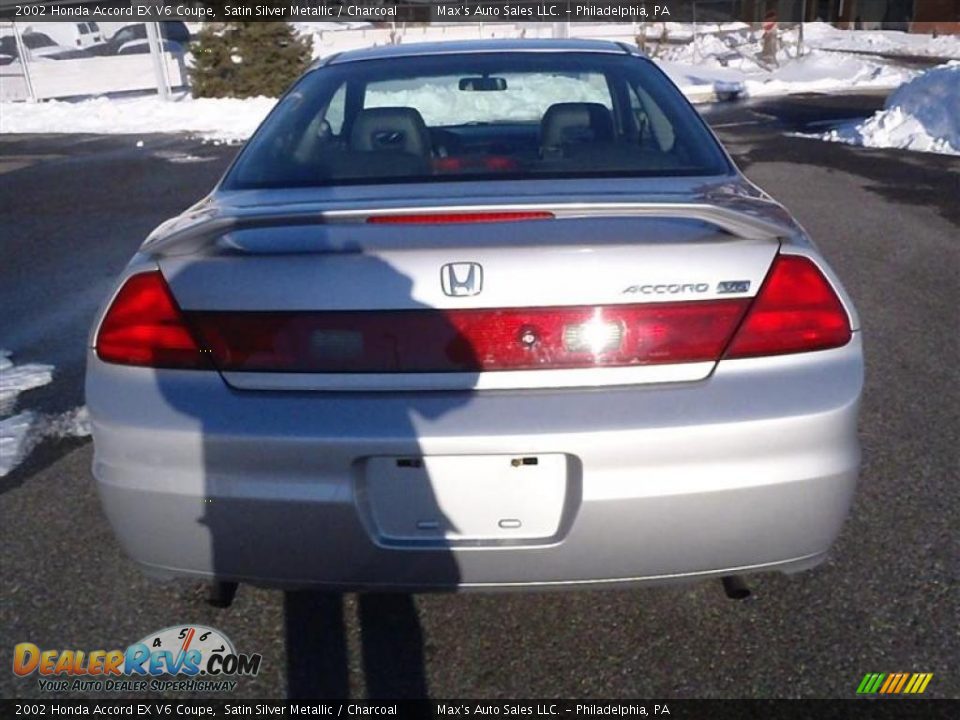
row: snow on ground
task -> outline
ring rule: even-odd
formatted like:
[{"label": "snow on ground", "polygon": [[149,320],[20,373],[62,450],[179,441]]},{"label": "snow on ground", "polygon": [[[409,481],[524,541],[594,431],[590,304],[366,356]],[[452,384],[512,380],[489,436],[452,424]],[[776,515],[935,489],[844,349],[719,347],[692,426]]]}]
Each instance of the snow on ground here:
[{"label": "snow on ground", "polygon": [[0,420],[0,477],[4,477],[20,463],[27,453],[28,439],[35,418],[35,414],[29,410],[14,416]]},{"label": "snow on ground", "polygon": [[[273,98],[233,99],[194,99],[187,96],[166,103],[155,96],[119,99],[98,98],[76,102],[0,103],[0,133],[84,133],[133,134],[185,132],[216,142],[242,142],[253,132],[275,103]],[[827,92],[855,88],[894,88],[913,77],[917,71],[894,67],[874,60],[846,56],[810,54],[797,59],[788,59],[772,71],[765,70],[749,57],[739,56],[725,67],[712,55],[702,57],[699,65],[669,60],[659,61],[661,67],[692,101],[708,101],[725,92],[757,96],[781,95],[799,92]],[[541,83],[535,87],[515,81],[506,92],[512,92],[516,118],[531,116],[531,108],[542,111],[554,102],[577,100],[596,100],[585,83],[557,77],[555,82]],[[432,110],[426,113],[428,123],[455,123],[460,119],[476,119],[480,104],[494,100],[481,93],[464,94],[451,87],[427,102]],[[416,92],[385,89],[375,94],[374,105],[412,104],[424,107],[415,100]],[[497,97],[498,106],[506,98]],[[526,98],[518,91],[525,88]]]},{"label": "snow on ground", "polygon": [[[796,29],[781,32],[781,47],[773,64],[761,58],[762,34],[741,23],[707,28],[701,25],[693,42],[649,44],[647,50],[692,101],[710,101],[725,95],[769,96],[809,92],[839,92],[854,89],[893,89],[914,78],[919,72],[882,58],[816,49],[824,46],[853,51],[879,51],[900,55],[941,54],[960,57],[960,38],[910,34],[888,31],[841,31],[823,23],[809,23],[805,30],[805,52],[798,56]],[[0,133],[122,133],[188,132],[213,141],[234,142],[246,140],[274,104],[275,99],[195,99],[183,95],[168,103],[153,96],[121,99],[97,98],[78,102],[0,103]],[[428,122],[455,121],[479,110],[474,105],[491,100],[475,92],[466,106],[465,93],[454,93],[451,87],[442,104],[431,100]],[[382,44],[389,31],[369,29],[323,32],[324,53],[361,45]],[[524,116],[532,106],[544,108],[555,101],[572,99],[565,91],[571,88],[558,82],[529,89],[534,96],[510,105]],[[631,40],[625,33],[636,33],[640,28],[628,23],[599,25],[574,24],[573,33],[586,37]],[[455,39],[466,32],[477,34],[481,29],[461,26],[416,28],[401,37],[404,43],[434,38],[420,37],[428,31]],[[650,23],[644,28],[647,38],[660,38],[665,30],[672,41],[692,36],[691,25]],[[533,28],[486,23],[481,32],[526,33],[528,37],[546,32],[543,22]],[[384,90],[380,93],[392,103],[413,102],[407,89]],[[317,34],[317,23],[305,29]]]},{"label": "snow on ground", "polygon": [[0,103],[0,133],[93,133],[126,134],[177,132],[188,132],[209,140],[236,142],[245,140],[259,124],[275,103],[275,99],[263,97],[247,99],[195,99],[189,96],[181,96],[167,103],[154,95],[136,98],[110,99],[102,97],[76,102],[51,101],[38,103]]},{"label": "snow on ground", "polygon": [[[693,23],[663,22],[643,23],[642,32],[643,36],[649,40],[657,40],[663,38],[668,38],[673,41],[688,41],[700,36],[717,33],[726,33],[732,31],[741,31],[749,29],[749,25],[742,22],[716,23],[698,23],[695,31]],[[625,23],[607,24],[612,28],[622,29],[630,26]]]},{"label": "snow on ground", "polygon": [[[0,419],[0,477],[7,476],[43,439],[54,437],[85,436],[90,434],[90,425],[86,407],[80,407],[58,415],[48,415],[25,410],[15,415]],[[19,394],[27,390],[49,384],[52,379],[53,367],[48,365],[32,364],[17,366],[10,359],[11,352],[0,349],[0,416],[7,415],[15,410]]]},{"label": "snow on ground", "polygon": [[933,57],[947,59],[960,59],[960,35],[944,35],[937,37],[928,35],[886,30],[853,32],[836,28],[828,23],[806,23],[804,30],[806,44],[814,48],[883,54],[893,56],[910,56]]},{"label": "snow on ground", "polygon": [[874,147],[896,148],[937,153],[960,155],[960,62],[954,62],[929,70],[898,89],[886,100],[884,109],[865,121],[841,126],[821,135],[814,136],[825,140]]},{"label": "snow on ground", "polygon": [[798,38],[796,29],[781,33],[780,46],[774,63],[768,63],[762,56],[762,34],[747,27],[721,34],[698,36],[696,42],[673,46],[663,46],[654,52],[659,64],[689,98],[711,100],[715,94],[736,91],[745,96],[768,96],[812,92],[836,92],[851,89],[892,89],[914,77],[917,71],[893,65],[887,60],[856,55],[813,50],[805,43],[803,55],[798,54]]},{"label": "snow on ground", "polygon": [[26,390],[48,384],[52,379],[53,366],[37,364],[31,364],[19,366],[14,365],[10,358],[11,353],[6,350],[0,350],[0,415],[7,414],[13,411],[18,395]]}]

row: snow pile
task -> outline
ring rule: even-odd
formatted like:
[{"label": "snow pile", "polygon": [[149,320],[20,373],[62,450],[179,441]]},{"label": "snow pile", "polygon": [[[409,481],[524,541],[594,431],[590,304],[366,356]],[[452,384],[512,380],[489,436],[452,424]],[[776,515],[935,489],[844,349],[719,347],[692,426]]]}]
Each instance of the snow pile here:
[{"label": "snow pile", "polygon": [[82,437],[90,435],[90,421],[86,406],[82,406],[59,415],[51,415],[39,414],[28,410],[11,417],[0,420],[0,477],[4,477],[19,465],[41,441],[47,438]]},{"label": "snow pile", "polygon": [[774,63],[770,64],[762,57],[762,33],[744,28],[724,35],[698,35],[694,42],[674,47],[663,46],[656,60],[683,92],[693,99],[712,99],[714,94],[736,91],[748,96],[769,96],[813,92],[833,92],[851,89],[878,89],[894,88],[914,77],[917,71],[892,65],[882,59],[806,49],[802,56],[797,53],[797,33],[794,29],[780,34],[780,44]]},{"label": "snow pile", "polygon": [[874,147],[896,148],[937,153],[960,155],[960,63],[951,63],[927,71],[892,93],[885,103],[885,108],[864,122],[842,126],[817,137],[825,140]]},{"label": "snow pile", "polygon": [[53,366],[37,364],[31,364],[20,366],[15,366],[10,359],[10,351],[0,349],[0,415],[12,412],[19,394],[29,389],[42,386],[51,382]]},{"label": "snow pile", "polygon": [[[6,476],[45,438],[54,437],[85,436],[90,434],[90,423],[86,408],[80,407],[59,415],[46,415],[27,410],[0,420],[0,477]],[[0,415],[10,414],[15,408],[19,394],[30,389],[51,383],[53,367],[48,365],[32,364],[17,366],[10,361],[10,351],[0,350]]]},{"label": "snow pile", "polygon": [[155,96],[134,98],[118,99],[97,98],[78,102],[53,101],[38,103],[0,103],[0,133],[95,133],[122,134],[184,132],[194,133],[205,139],[232,142],[242,141],[249,137],[276,102],[273,98],[260,97],[247,99],[218,98],[214,99],[197,99],[187,96],[166,102]]},{"label": "snow pile", "polygon": [[4,477],[20,463],[27,452],[27,439],[34,420],[34,413],[27,411],[6,419],[0,420],[0,477]]},{"label": "snow pile", "polygon": [[[740,22],[716,23],[700,23],[695,26],[691,23],[667,22],[644,23],[642,31],[645,38],[655,41],[668,38],[674,42],[679,41],[691,40],[695,37],[707,34],[722,33],[733,31],[745,31],[750,29],[748,24]],[[610,24],[614,29],[631,28],[625,23]],[[577,35],[577,31],[573,31],[572,35]]]},{"label": "snow pile", "polygon": [[928,35],[886,30],[870,31],[852,31],[838,29],[827,23],[818,22],[805,24],[805,42],[811,47],[823,49],[906,57],[912,56],[960,59],[960,36],[946,35],[935,37]]},{"label": "snow pile", "polygon": [[748,95],[763,96],[796,93],[839,91],[854,88],[861,89],[894,88],[911,79],[917,74],[915,70],[894,66],[873,60],[859,58],[847,55],[811,53],[784,64],[765,77],[748,77],[744,80]]}]

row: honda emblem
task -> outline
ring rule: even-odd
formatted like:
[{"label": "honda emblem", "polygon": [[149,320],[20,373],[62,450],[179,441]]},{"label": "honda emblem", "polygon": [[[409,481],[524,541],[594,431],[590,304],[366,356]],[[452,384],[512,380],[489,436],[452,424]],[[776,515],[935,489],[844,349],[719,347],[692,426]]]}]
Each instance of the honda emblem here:
[{"label": "honda emblem", "polygon": [[447,296],[460,297],[473,296],[481,293],[483,280],[483,269],[479,263],[469,262],[462,262],[458,263],[451,263],[443,265],[441,269],[441,282],[443,291]]}]

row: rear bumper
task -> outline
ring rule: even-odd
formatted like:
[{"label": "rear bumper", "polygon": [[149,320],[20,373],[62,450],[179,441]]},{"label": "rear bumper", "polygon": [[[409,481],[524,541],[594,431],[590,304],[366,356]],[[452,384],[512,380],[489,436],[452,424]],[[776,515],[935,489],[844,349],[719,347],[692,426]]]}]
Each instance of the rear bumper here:
[{"label": "rear bumper", "polygon": [[[800,571],[821,561],[842,527],[853,495],[859,464],[856,422],[863,375],[858,332],[846,348],[803,355],[720,363],[710,379],[689,384],[552,391],[411,394],[251,393],[231,391],[215,373],[148,370],[105,365],[90,355],[87,392],[95,440],[94,473],[107,516],[126,552],[153,573],[247,581],[270,586],[322,586],[339,589],[499,589],[654,582],[762,570]],[[558,453],[567,456],[566,491],[555,533],[539,538],[397,544],[382,536],[370,512],[363,468],[370,456],[529,455]]]}]

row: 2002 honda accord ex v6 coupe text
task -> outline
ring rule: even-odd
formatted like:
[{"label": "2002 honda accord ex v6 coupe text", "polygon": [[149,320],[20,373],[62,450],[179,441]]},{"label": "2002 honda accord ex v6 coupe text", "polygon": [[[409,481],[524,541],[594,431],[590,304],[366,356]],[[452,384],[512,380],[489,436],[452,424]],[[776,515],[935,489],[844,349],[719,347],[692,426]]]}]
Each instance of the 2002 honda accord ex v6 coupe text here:
[{"label": "2002 honda accord ex v6 coupe text", "polygon": [[811,241],[785,210],[742,176],[695,111],[659,69],[630,46],[604,42],[522,40],[394,46],[342,53],[317,62],[282,98],[211,194],[149,235],[122,275],[92,329],[86,383],[95,444],[94,474],[107,517],[126,552],[153,574],[204,578],[227,590],[242,581],[269,586],[367,590],[494,589],[612,585],[806,569],[822,561],[848,513],[861,459],[856,429],[863,370],[859,323],[850,299]]}]

